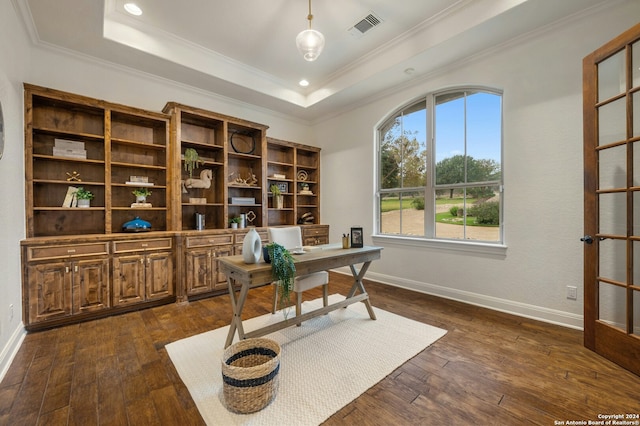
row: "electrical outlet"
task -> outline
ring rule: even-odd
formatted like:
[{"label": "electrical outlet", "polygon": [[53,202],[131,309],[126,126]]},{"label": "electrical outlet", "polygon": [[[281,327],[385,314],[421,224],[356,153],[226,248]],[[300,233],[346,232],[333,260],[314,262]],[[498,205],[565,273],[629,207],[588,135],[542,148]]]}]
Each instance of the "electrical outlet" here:
[{"label": "electrical outlet", "polygon": [[13,309],[13,304],[10,304],[9,307],[9,321],[11,322],[13,319],[14,314]]},{"label": "electrical outlet", "polygon": [[576,300],[577,300],[577,287],[573,286],[567,286],[567,299]]}]

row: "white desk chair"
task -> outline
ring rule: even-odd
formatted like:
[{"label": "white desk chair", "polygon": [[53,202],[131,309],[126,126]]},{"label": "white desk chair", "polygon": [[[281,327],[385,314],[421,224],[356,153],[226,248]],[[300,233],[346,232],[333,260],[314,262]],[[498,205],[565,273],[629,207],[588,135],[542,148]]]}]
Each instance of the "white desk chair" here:
[{"label": "white desk chair", "polygon": [[[321,285],[323,286],[323,303],[325,307],[328,306],[328,284],[329,280],[327,271],[319,271],[307,275],[299,276],[296,275],[294,279],[294,291],[296,294],[296,317],[301,315],[302,292]],[[302,244],[301,228],[297,226],[289,227],[269,227],[268,230],[269,241],[277,243],[283,246],[286,250],[302,249],[303,243]],[[273,304],[272,313],[276,313],[278,294],[278,287],[274,282]]]}]

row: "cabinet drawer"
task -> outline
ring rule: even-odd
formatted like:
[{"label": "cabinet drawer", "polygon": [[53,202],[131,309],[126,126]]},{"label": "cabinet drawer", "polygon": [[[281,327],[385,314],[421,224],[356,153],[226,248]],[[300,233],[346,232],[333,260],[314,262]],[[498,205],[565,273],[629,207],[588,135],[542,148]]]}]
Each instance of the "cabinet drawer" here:
[{"label": "cabinet drawer", "polygon": [[[248,229],[246,232],[239,232],[235,234],[235,244],[242,244],[247,233],[248,233]],[[257,230],[258,235],[259,234],[262,244],[266,244],[268,241],[268,233],[266,229],[262,230]]]},{"label": "cabinet drawer", "polygon": [[160,239],[136,240],[132,240],[116,241],[113,243],[114,247],[114,253],[121,253],[139,251],[159,250],[172,248],[172,238],[158,238]]},{"label": "cabinet drawer", "polygon": [[219,235],[208,235],[193,237],[186,237],[186,248],[203,247],[208,247],[214,245],[231,245],[233,241],[233,235],[229,234],[223,234]]},{"label": "cabinet drawer", "polygon": [[302,229],[302,234],[303,238],[308,237],[324,236],[328,236],[328,226],[303,226]]},{"label": "cabinet drawer", "polygon": [[102,255],[106,255],[109,253],[108,242],[103,242],[101,243],[76,244],[49,246],[35,246],[27,248],[27,256],[29,261],[49,259],[54,259],[85,256]]}]

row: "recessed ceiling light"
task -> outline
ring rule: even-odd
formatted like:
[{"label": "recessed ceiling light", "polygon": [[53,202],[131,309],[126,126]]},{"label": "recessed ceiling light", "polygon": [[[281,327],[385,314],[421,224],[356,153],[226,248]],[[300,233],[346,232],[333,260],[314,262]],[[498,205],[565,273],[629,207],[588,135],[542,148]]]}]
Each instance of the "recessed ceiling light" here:
[{"label": "recessed ceiling light", "polygon": [[415,70],[414,68],[408,67],[410,68],[406,68],[404,71],[405,74],[410,75],[414,74]]},{"label": "recessed ceiling light", "polygon": [[299,85],[302,87],[306,87],[309,86],[310,82],[305,79],[299,81]]},{"label": "recessed ceiling light", "polygon": [[124,9],[129,13],[135,16],[139,16],[143,14],[141,8],[134,3],[127,3],[124,5]]}]

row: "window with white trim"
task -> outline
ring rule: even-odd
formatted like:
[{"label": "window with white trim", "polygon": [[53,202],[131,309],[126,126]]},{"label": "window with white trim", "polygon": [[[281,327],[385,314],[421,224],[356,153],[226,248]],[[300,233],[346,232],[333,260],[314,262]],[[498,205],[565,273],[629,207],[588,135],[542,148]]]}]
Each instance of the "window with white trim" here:
[{"label": "window with white trim", "polygon": [[431,93],[391,114],[377,130],[378,159],[377,176],[377,235],[443,240],[503,243],[502,214],[502,92],[482,88],[466,87]]}]

